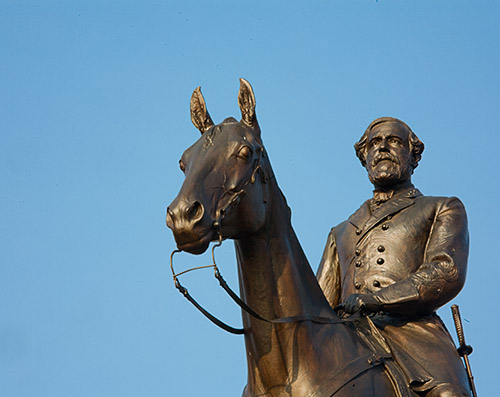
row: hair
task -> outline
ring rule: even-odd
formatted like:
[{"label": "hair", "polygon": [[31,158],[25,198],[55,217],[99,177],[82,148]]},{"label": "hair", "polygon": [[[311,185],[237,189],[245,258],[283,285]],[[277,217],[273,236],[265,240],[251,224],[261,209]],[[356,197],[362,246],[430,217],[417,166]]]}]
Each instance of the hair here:
[{"label": "hair", "polygon": [[355,151],[363,166],[366,168],[366,157],[368,136],[371,130],[378,125],[387,122],[391,122],[398,123],[407,129],[410,149],[413,159],[412,166],[413,170],[417,167],[424,149],[424,144],[416,135],[407,124],[397,118],[389,117],[380,117],[371,122],[358,142],[354,144]]}]

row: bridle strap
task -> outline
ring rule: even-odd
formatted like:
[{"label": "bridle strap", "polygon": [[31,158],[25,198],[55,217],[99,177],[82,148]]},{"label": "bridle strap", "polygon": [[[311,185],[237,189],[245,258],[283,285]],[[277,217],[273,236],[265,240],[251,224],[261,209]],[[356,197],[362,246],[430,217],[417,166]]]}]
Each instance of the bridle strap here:
[{"label": "bridle strap", "polygon": [[216,230],[219,231],[221,223],[225,216],[227,210],[231,207],[237,202],[238,198],[246,193],[246,188],[249,184],[253,184],[255,181],[255,176],[258,171],[260,171],[262,176],[262,183],[266,184],[266,180],[263,174],[261,163],[263,155],[264,150],[261,145],[259,148],[259,155],[255,162],[255,166],[250,176],[238,190],[232,194],[231,198],[228,201],[225,206],[224,206],[217,211],[218,215],[216,219],[213,223]]}]

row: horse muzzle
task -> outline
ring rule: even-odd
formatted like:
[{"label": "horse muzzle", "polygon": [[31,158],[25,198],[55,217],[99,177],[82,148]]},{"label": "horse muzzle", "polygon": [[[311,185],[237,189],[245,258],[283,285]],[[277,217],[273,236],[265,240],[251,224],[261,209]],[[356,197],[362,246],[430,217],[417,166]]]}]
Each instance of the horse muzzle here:
[{"label": "horse muzzle", "polygon": [[206,213],[203,204],[198,201],[187,202],[175,200],[167,209],[166,222],[167,226],[172,230],[175,238],[178,249],[194,254],[200,254],[206,251],[210,243],[215,237],[215,230],[212,222],[210,218]]}]

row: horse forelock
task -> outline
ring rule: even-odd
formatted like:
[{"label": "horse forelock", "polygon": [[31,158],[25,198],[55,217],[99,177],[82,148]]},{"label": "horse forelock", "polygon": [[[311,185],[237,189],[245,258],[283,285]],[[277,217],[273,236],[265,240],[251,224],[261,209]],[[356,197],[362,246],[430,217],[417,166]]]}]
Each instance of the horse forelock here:
[{"label": "horse forelock", "polygon": [[214,139],[216,135],[220,130],[220,126],[218,125],[211,128],[206,132],[203,134],[204,140],[203,144],[203,148],[206,149],[214,144]]},{"label": "horse forelock", "polygon": [[218,134],[219,135],[222,132],[225,126],[224,125],[237,123],[237,120],[232,117],[228,117],[221,123],[212,127],[208,131],[203,134],[204,139],[203,148],[206,149],[211,146],[214,145],[214,140]]}]

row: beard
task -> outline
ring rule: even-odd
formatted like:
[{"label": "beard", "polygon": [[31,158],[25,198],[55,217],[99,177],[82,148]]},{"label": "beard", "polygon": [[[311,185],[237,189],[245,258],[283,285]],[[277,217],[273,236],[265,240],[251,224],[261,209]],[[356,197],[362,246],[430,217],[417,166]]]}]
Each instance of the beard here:
[{"label": "beard", "polygon": [[400,183],[410,178],[412,173],[412,168],[409,161],[402,161],[397,157],[389,153],[379,153],[371,162],[367,167],[369,179],[373,185],[383,187],[389,187]]}]

